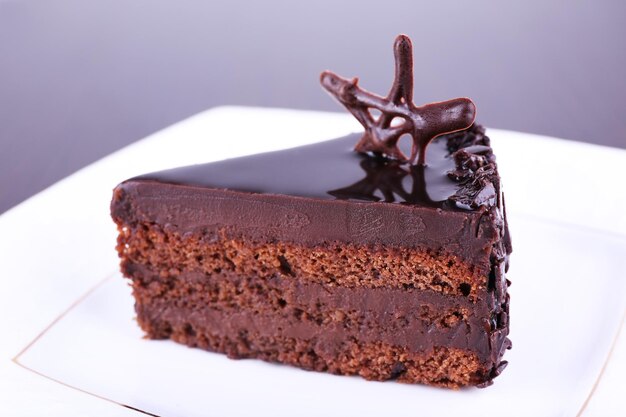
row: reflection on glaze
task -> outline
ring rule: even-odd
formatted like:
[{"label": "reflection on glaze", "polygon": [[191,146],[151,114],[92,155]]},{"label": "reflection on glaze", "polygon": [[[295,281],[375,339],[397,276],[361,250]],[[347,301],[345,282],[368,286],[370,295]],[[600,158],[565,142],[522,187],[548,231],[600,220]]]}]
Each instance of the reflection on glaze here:
[{"label": "reflection on glaze", "polygon": [[426,173],[427,167],[421,165],[403,166],[398,160],[392,160],[382,157],[375,157],[364,156],[360,164],[366,176],[361,180],[347,187],[329,191],[328,193],[340,199],[350,199],[372,201],[394,202],[398,201],[412,204],[435,205],[439,201],[446,200],[448,195],[440,200],[430,196],[427,188]]},{"label": "reflection on glaze", "polygon": [[448,177],[447,173],[455,168],[455,163],[449,154],[445,138],[435,139],[428,148],[429,165],[425,167],[409,166],[402,167],[399,162],[380,157],[354,153],[351,148],[359,135],[353,134],[346,137],[296,148],[169,170],[140,176],[136,179],[195,186],[225,189],[257,193],[291,195],[324,199],[348,199],[415,204],[442,207],[444,202],[458,191],[459,184]]}]

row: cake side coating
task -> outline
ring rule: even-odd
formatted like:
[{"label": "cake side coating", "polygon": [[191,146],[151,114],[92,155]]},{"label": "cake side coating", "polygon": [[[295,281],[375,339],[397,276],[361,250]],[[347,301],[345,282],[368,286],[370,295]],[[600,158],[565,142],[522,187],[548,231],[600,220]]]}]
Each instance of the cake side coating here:
[{"label": "cake side coating", "polygon": [[[290,195],[291,189],[281,194],[275,183],[266,185],[272,191],[251,189],[246,183],[223,185],[213,166],[225,170],[248,166],[251,159],[243,158],[184,171],[148,175],[122,183],[114,192],[111,212],[120,230],[118,249],[124,274],[132,281],[139,323],[150,337],[166,338],[239,357],[253,357],[342,374],[356,374],[376,380],[395,379],[451,387],[486,384],[503,369],[502,353],[508,346],[508,299],[505,272],[510,245],[496,165],[487,137],[481,127],[439,138],[451,168],[426,185],[433,172],[420,173],[399,171],[391,164],[364,159],[370,170],[384,173],[382,180],[367,175],[337,175],[345,170],[331,162],[308,177],[311,182],[327,171],[335,179],[324,195]],[[295,150],[272,154],[270,160],[288,159],[301,170]],[[434,201],[427,185],[435,183],[447,190],[445,199]],[[255,165],[257,188],[264,171]],[[299,171],[290,178],[308,178]],[[338,162],[354,166],[355,160]],[[309,151],[300,157],[315,158]],[[407,178],[413,181],[410,187],[404,186]]]}]

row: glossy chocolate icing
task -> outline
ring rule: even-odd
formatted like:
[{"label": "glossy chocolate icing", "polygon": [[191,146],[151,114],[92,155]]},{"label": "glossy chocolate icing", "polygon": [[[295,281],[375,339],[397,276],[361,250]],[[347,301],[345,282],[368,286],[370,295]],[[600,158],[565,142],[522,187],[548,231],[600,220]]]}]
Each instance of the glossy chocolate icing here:
[{"label": "glossy chocolate icing", "polygon": [[[147,174],[126,181],[118,187],[112,208],[114,216],[126,222],[151,221],[169,225],[182,233],[192,232],[200,228],[223,226],[244,230],[248,236],[263,240],[269,230],[276,238],[315,246],[330,241],[422,247],[445,251],[475,265],[478,270],[488,270],[492,243],[507,237],[499,193],[499,182],[492,153],[483,150],[490,144],[481,127],[474,126],[469,130],[437,138],[428,149],[431,158],[428,167],[401,167],[394,161],[378,157],[354,153],[350,149],[354,136],[297,148]],[[480,154],[469,152],[478,145]]]},{"label": "glossy chocolate icing", "polygon": [[233,190],[264,194],[288,195],[332,200],[337,199],[347,199],[419,204],[445,208],[452,208],[445,202],[459,191],[460,183],[449,178],[447,173],[456,169],[455,162],[447,148],[447,140],[435,141],[428,149],[430,164],[425,167],[405,167],[395,160],[355,153],[351,148],[360,135],[354,134],[342,138],[296,148],[205,164],[174,169],[140,176],[134,179],[139,180]]}]

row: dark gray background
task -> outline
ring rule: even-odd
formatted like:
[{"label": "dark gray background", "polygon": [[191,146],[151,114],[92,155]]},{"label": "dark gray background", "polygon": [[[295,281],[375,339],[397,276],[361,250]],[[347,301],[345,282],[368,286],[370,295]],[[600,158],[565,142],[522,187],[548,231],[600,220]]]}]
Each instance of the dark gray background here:
[{"label": "dark gray background", "polygon": [[364,87],[382,95],[388,91],[393,74],[392,43],[398,32],[413,37],[416,69],[415,99],[418,103],[470,95],[478,105],[478,121],[489,126],[538,133],[626,148],[626,46],[626,2],[620,1],[471,1],[311,1],[109,0],[0,0],[0,213],[65,176],[107,154],[183,118],[215,105],[236,104],[341,111],[318,85],[318,73],[327,68],[346,76],[359,76]]}]

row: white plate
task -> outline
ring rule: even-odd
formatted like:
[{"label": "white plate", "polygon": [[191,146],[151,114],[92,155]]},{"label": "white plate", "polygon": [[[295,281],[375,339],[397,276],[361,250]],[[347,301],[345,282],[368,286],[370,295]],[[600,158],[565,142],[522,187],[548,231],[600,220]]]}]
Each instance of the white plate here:
[{"label": "white plate", "polygon": [[164,341],[145,341],[133,320],[131,292],[117,271],[118,260],[113,249],[116,232],[107,210],[112,188],[123,179],[149,171],[311,143],[359,130],[353,119],[341,114],[227,107],[204,112],[112,155],[62,181],[0,217],[0,415],[137,415],[133,409],[164,416],[245,415],[460,415],[473,416],[502,415],[505,408],[508,416],[617,415],[626,412],[619,393],[624,391],[624,340],[617,337],[626,305],[626,199],[619,179],[626,162],[625,151],[494,129],[490,130],[504,182],[514,247],[509,278],[513,281],[511,310],[513,350],[506,353],[509,366],[491,388],[453,391],[392,383],[380,383],[316,373],[250,360],[238,361]]}]

